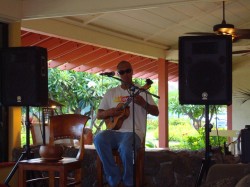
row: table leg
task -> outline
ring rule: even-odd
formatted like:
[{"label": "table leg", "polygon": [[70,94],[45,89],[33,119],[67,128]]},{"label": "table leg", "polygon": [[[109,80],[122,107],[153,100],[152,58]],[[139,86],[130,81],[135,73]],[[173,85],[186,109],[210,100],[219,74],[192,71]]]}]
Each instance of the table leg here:
[{"label": "table leg", "polygon": [[55,178],[54,171],[49,171],[49,185],[50,187],[54,187],[55,183]]},{"label": "table leg", "polygon": [[19,187],[25,187],[26,186],[27,172],[26,170],[23,170],[23,167],[19,165],[18,172],[18,181]]}]

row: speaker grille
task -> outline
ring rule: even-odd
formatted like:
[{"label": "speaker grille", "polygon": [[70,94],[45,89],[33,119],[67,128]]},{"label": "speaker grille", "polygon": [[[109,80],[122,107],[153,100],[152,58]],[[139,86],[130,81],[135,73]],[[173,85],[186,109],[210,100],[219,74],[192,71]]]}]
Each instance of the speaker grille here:
[{"label": "speaker grille", "polygon": [[232,100],[232,41],[230,36],[185,36],[179,38],[179,100],[181,104],[231,104]]},{"label": "speaker grille", "polygon": [[48,70],[47,61],[47,51],[45,48],[37,47],[12,47],[1,50],[1,86],[2,84],[1,93],[1,100],[3,105],[10,106],[46,106],[48,102],[48,77],[47,68]]}]

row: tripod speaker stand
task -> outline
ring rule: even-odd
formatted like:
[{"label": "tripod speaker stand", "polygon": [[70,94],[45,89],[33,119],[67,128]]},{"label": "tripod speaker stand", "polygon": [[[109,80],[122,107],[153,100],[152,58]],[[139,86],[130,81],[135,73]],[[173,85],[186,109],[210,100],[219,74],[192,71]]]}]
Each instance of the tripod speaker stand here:
[{"label": "tripod speaker stand", "polygon": [[25,151],[23,152],[22,153],[18,160],[14,166],[10,173],[7,177],[4,183],[5,185],[10,186],[8,185],[11,179],[15,173],[17,169],[19,162],[24,159],[24,158],[29,159],[33,157],[33,154],[30,149],[30,128],[29,111],[29,106],[26,106],[26,116],[25,120],[26,132],[26,140]]},{"label": "tripod speaker stand", "polygon": [[203,175],[207,173],[211,164],[211,148],[209,138],[209,133],[211,130],[211,126],[209,122],[209,105],[205,105],[205,157],[202,161],[202,163],[198,177],[196,183],[196,187],[200,186],[203,178]]}]

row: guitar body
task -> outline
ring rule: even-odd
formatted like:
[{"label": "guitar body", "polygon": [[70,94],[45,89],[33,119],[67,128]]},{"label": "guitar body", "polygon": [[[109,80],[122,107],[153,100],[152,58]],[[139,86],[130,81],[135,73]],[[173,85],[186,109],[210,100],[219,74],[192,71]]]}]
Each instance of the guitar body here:
[{"label": "guitar body", "polygon": [[129,107],[124,107],[126,108],[122,109],[124,105],[123,103],[119,103],[116,108],[121,109],[122,111],[122,113],[118,116],[106,118],[105,121],[104,119],[107,129],[112,130],[116,130],[120,129],[122,125],[124,120],[129,117],[130,112]]}]

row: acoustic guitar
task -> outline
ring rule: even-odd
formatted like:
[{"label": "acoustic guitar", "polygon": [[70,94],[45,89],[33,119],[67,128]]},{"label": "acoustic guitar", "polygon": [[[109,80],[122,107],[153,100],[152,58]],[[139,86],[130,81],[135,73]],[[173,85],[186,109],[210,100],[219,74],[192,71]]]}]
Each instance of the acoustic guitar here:
[{"label": "acoustic guitar", "polygon": [[[123,123],[123,122],[130,114],[129,106],[128,106],[132,101],[133,100],[132,96],[130,96],[125,103],[119,103],[116,107],[117,109],[122,111],[122,113],[118,116],[111,116],[105,119],[104,119],[107,129],[112,130],[116,130],[120,129]],[[149,89],[150,88],[152,83],[154,83],[149,79],[147,79],[146,82],[146,84],[142,87],[138,89],[134,95],[135,96],[139,95],[140,93],[145,91]]]}]

